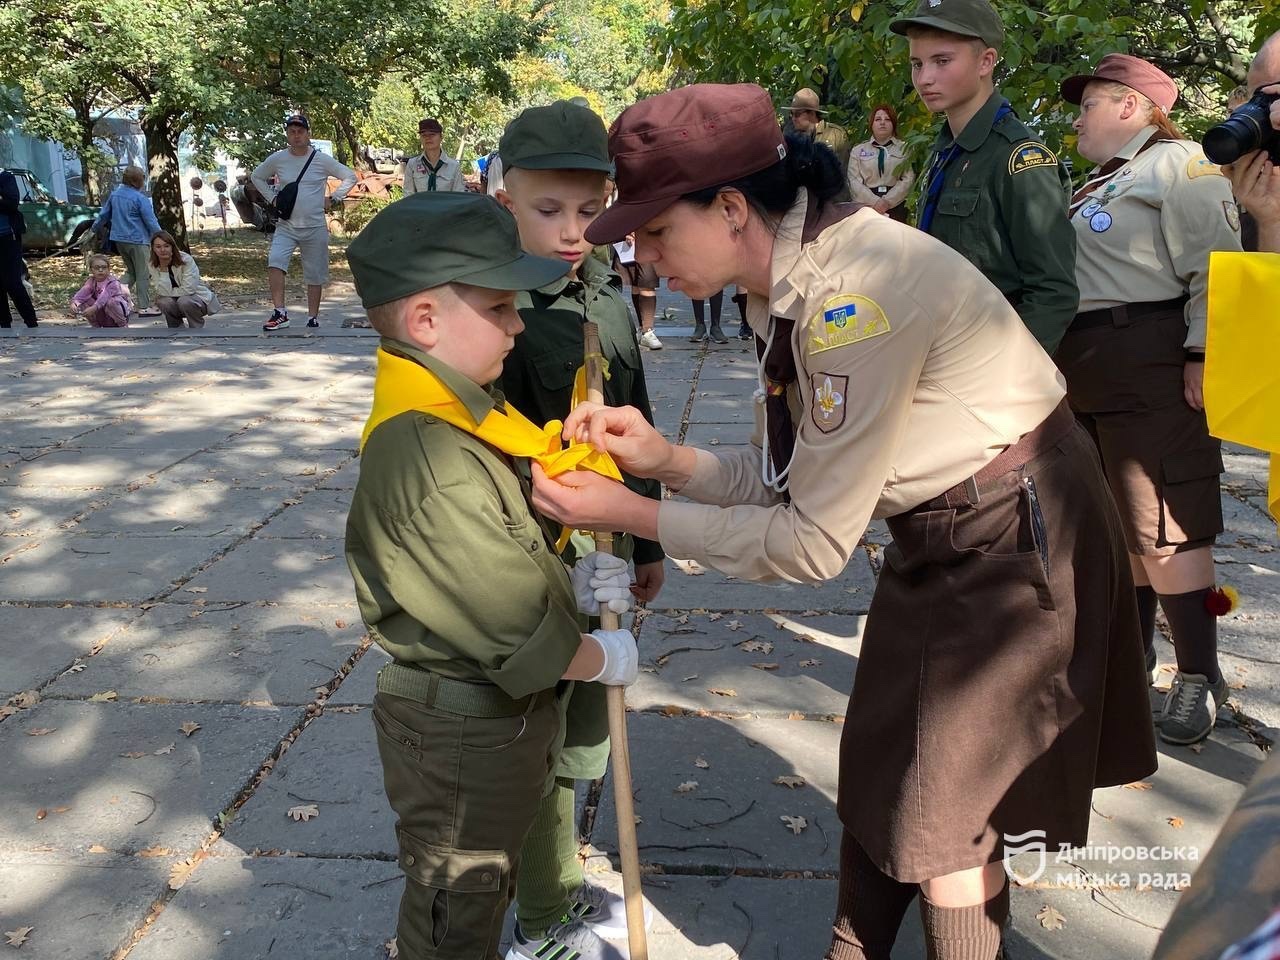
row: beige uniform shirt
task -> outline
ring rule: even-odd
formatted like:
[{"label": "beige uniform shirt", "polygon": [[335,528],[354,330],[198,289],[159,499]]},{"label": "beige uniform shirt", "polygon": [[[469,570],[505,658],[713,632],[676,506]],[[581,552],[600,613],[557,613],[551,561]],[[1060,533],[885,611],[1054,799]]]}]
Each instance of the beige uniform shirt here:
[{"label": "beige uniform shirt", "polygon": [[1090,194],[1072,203],[1071,222],[1077,235],[1077,275],[1081,312],[1125,304],[1166,301],[1189,295],[1185,316],[1188,328],[1185,347],[1203,349],[1205,343],[1209,254],[1215,250],[1241,251],[1238,211],[1229,181],[1206,159],[1199,144],[1185,140],[1162,141],[1137,154],[1157,128],[1147,126],[1116,155],[1133,160],[1108,177],[1090,173]]},{"label": "beige uniform shirt", "polygon": [[[795,456],[790,469],[790,503],[785,503],[762,480],[762,452],[754,446],[715,453],[699,450],[693,475],[680,493],[696,502],[662,501],[657,525],[669,556],[696,560],[742,579],[818,582],[841,573],[871,518],[896,515],[929,500],[974,474],[1006,447],[1041,423],[1066,395],[1061,375],[999,291],[959,254],[929,236],[865,208],[828,228],[807,246],[799,244],[807,202],[802,198],[785,217],[773,249],[771,297],[750,296],[747,317],[756,334],[766,336],[770,313],[795,320],[792,347],[797,358]],[[905,280],[906,276],[931,278],[928,285]]]},{"label": "beige uniform shirt", "polygon": [[[403,193],[407,195],[419,192],[427,192],[430,174],[424,155],[420,154],[405,160]],[[441,153],[443,165],[437,173],[436,192],[465,192],[466,187],[460,162]]]},{"label": "beige uniform shirt", "polygon": [[[914,171],[906,163],[906,142],[892,137],[883,147],[885,151],[884,173],[879,172],[879,151],[881,147],[872,138],[852,148],[847,171],[847,180],[852,199],[860,203],[874,204],[882,199],[893,209],[905,200],[915,179]],[[882,196],[875,189],[888,187],[890,191]]]}]

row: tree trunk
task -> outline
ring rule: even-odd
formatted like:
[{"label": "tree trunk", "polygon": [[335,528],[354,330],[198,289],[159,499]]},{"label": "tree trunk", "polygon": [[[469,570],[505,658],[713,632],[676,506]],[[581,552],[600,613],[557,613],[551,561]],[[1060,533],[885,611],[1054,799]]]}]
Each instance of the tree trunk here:
[{"label": "tree trunk", "polygon": [[349,165],[354,169],[372,173],[372,166],[362,154],[357,132],[348,111],[340,108],[334,112],[335,126],[340,145],[344,146],[351,159]]},{"label": "tree trunk", "polygon": [[155,114],[145,110],[140,121],[145,140],[148,160],[151,195],[157,218],[162,228],[170,232],[183,250],[188,250],[187,233],[182,198],[177,145],[178,133],[174,117],[170,114]]},{"label": "tree trunk", "polygon": [[82,183],[85,204],[97,205],[99,195],[98,172],[92,161],[96,153],[94,142],[94,129],[95,121],[92,110],[92,103],[80,101],[75,104],[74,111],[79,131],[79,155],[82,171]]}]

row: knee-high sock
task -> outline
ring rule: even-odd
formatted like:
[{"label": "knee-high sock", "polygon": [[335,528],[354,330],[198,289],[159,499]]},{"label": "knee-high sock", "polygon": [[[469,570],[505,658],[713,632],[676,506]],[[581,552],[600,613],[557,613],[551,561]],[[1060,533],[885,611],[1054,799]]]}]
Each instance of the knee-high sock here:
[{"label": "knee-high sock", "polygon": [[691,299],[692,308],[694,315],[696,324],[701,325],[705,325],[705,300],[697,300]]},{"label": "knee-high sock", "polygon": [[744,293],[737,293],[732,298],[738,309],[741,324],[746,324],[746,315],[747,295]]},{"label": "knee-high sock", "polygon": [[937,906],[922,895],[920,899],[920,913],[925,936],[928,960],[995,960],[999,953],[1003,926],[1009,915],[1009,890],[1007,882],[1000,893],[985,903],[967,907],[951,908]]},{"label": "knee-high sock", "polygon": [[918,885],[902,883],[886,875],[873,863],[853,836],[846,831],[841,841],[840,876],[836,916],[833,926],[833,938],[825,960],[888,960],[905,912],[918,892]]},{"label": "knee-high sock", "polygon": [[525,937],[542,937],[550,925],[558,921],[568,908],[570,894],[580,886],[583,880],[582,868],[577,856],[578,844],[574,822],[575,804],[574,780],[557,778],[550,794],[543,799],[536,817],[523,844],[517,881],[517,918]]},{"label": "knee-high sock", "polygon": [[710,298],[711,325],[718,328],[721,319],[723,300],[723,291],[721,291]]},{"label": "knee-high sock", "polygon": [[1135,587],[1135,594],[1138,608],[1140,629],[1145,653],[1149,653],[1154,647],[1154,641],[1157,605],[1157,595],[1152,587],[1148,585]]},{"label": "knee-high sock", "polygon": [[1174,595],[1160,595],[1159,600],[1170,626],[1179,670],[1185,673],[1202,674],[1215,682],[1218,677],[1217,648],[1217,618],[1204,606],[1209,588]]}]

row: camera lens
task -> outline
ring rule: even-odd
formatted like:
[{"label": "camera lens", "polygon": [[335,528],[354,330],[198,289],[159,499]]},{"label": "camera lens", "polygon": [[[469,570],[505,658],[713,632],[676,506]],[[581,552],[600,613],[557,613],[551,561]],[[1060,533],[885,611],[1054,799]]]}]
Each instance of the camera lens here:
[{"label": "camera lens", "polygon": [[1207,158],[1216,164],[1226,164],[1233,163],[1244,155],[1260,148],[1262,143],[1262,129],[1249,104],[1239,109],[1224,122],[1208,130],[1205,134],[1202,142]]}]

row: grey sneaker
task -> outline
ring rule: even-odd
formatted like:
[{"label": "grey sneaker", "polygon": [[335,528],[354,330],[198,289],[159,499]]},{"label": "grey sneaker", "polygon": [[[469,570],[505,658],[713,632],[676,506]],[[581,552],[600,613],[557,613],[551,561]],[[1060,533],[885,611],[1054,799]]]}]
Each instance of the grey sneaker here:
[{"label": "grey sneaker", "polygon": [[[608,939],[625,939],[628,935],[628,930],[623,896],[585,881],[571,896],[570,914],[576,919],[586,923],[598,936]],[[645,901],[643,905],[645,930],[650,930],[653,920],[653,911]]]},{"label": "grey sneaker", "polygon": [[1203,675],[1178,672],[1174,678],[1157,725],[1159,736],[1166,743],[1185,745],[1195,744],[1207,738],[1215,725],[1217,709],[1226,701],[1228,692],[1225,678],[1221,674],[1216,682],[1212,683]]},{"label": "grey sneaker", "polygon": [[696,322],[693,333],[690,337],[690,342],[701,342],[707,339],[707,331],[705,323]]},{"label": "grey sneaker", "polygon": [[518,923],[513,933],[512,943],[504,960],[608,960],[626,960],[625,954],[604,940],[587,925],[566,915],[560,922],[552,926],[543,939],[525,939]]},{"label": "grey sneaker", "polygon": [[661,350],[664,346],[652,328],[643,332],[639,338],[640,345],[651,350]]},{"label": "grey sneaker", "polygon": [[728,343],[728,339],[719,323],[713,323],[710,328],[710,339],[717,344],[723,344]]}]

